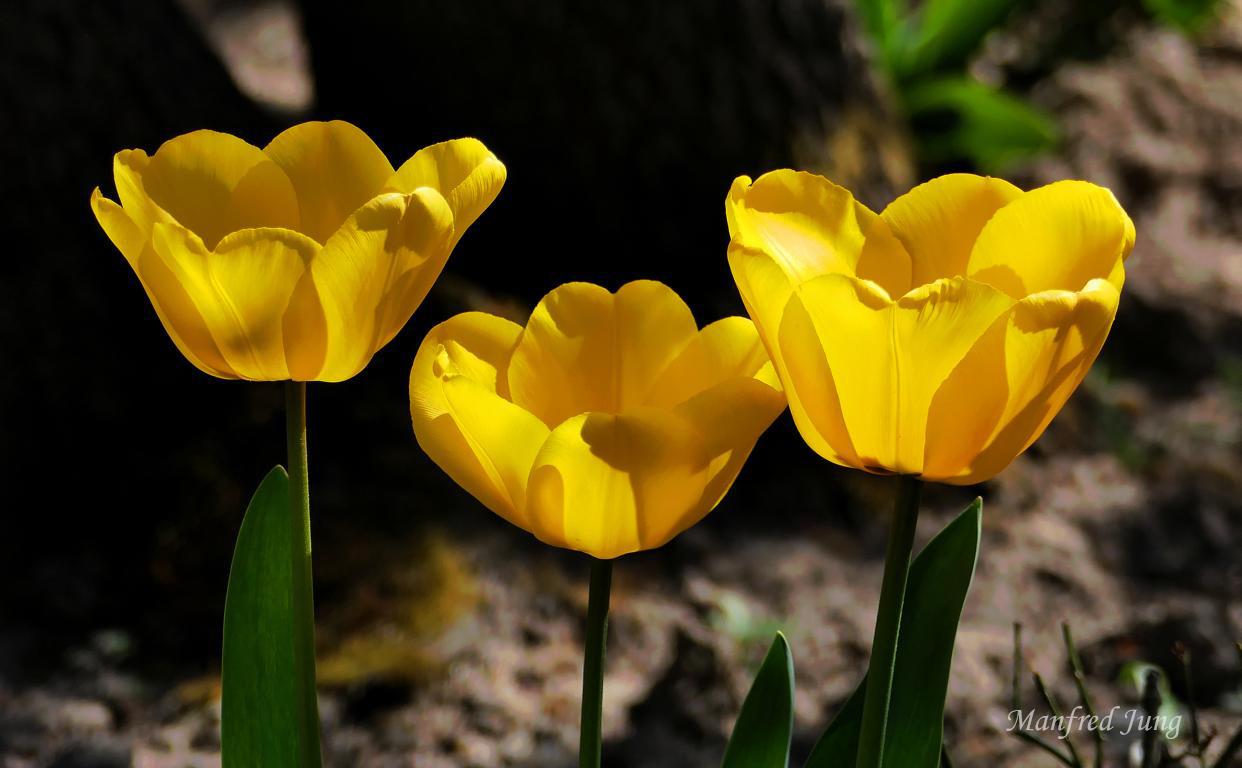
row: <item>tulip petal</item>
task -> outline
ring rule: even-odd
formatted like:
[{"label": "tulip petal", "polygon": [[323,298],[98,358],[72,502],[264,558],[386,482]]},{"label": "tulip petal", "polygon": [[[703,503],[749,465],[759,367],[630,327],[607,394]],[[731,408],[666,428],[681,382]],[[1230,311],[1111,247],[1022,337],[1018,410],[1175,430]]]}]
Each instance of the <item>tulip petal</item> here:
[{"label": "tulip petal", "polygon": [[[411,413],[415,435],[421,448],[449,476],[489,509],[517,526],[530,528],[524,513],[525,485],[533,460],[549,433],[546,427],[531,415],[507,402],[496,390],[504,385],[503,373],[522,326],[489,314],[472,312],[455,316],[432,329],[421,344],[412,367],[410,381]],[[452,402],[446,383],[455,381]]]},{"label": "tulip petal", "polygon": [[179,283],[200,315],[225,360],[238,378],[269,381],[290,379],[283,335],[285,311],[309,263],[314,257],[319,245],[304,236],[288,230],[268,229],[243,230],[226,236],[212,252],[191,232],[175,224],[156,224],[153,235],[154,251]]},{"label": "tulip petal", "polygon": [[308,267],[299,279],[291,296],[283,319],[282,328],[285,357],[290,379],[297,381],[311,381],[319,379],[327,355],[328,335],[326,319],[321,301],[315,285],[312,270]]},{"label": "tulip petal", "polygon": [[895,306],[893,339],[900,396],[898,404],[897,471],[922,473],[929,412],[937,390],[958,364],[999,317],[1005,314],[1013,305],[1012,299],[990,286],[960,277],[940,280],[917,289],[898,300]]},{"label": "tulip petal", "polygon": [[971,252],[979,233],[996,211],[1022,194],[1022,190],[1001,179],[961,173],[942,176],[915,187],[889,205],[880,215],[912,259],[911,285],[918,286],[943,278],[964,275]]},{"label": "tulip petal", "polygon": [[472,137],[438,143],[420,150],[404,163],[388,181],[384,188],[407,193],[424,186],[436,189],[443,195],[454,214],[454,244],[486,208],[495,200],[506,179],[506,168],[483,143]]},{"label": "tulip petal", "polygon": [[96,187],[91,194],[91,208],[98,222],[105,233],[134,269],[147,243],[147,236],[135,223],[122,207],[115,202],[104,197],[100,189]]},{"label": "tulip petal", "polygon": [[238,182],[232,192],[229,202],[229,231],[260,228],[278,228],[301,232],[299,207],[293,186],[286,174],[276,163],[266,160],[254,165]]},{"label": "tulip petal", "polygon": [[530,526],[526,514],[526,484],[536,457],[551,433],[545,424],[528,412],[465,376],[451,376],[444,379],[443,388],[454,421],[488,476],[492,486],[503,489],[516,515],[508,516],[511,522],[523,527]]},{"label": "tulip petal", "polygon": [[221,378],[237,378],[222,356],[203,319],[181,285],[155,253],[149,239],[131,219],[122,207],[104,197],[97,187],[92,196],[91,204],[97,219],[105,232],[131,265],[167,333],[183,356],[204,373]]},{"label": "tulip petal", "polygon": [[407,195],[386,192],[359,209],[332,235],[310,267],[322,303],[327,327],[327,352],[319,381],[341,381],[354,375],[404,326],[443,267],[448,254],[447,244],[452,233],[452,213],[441,196],[427,187]]},{"label": "tulip petal", "polygon": [[[861,468],[879,465],[879,460],[872,457],[866,463],[860,455],[859,438],[866,439],[870,433],[855,434],[847,422],[844,409],[846,402],[840,378],[853,375],[842,361],[830,367],[830,357],[822,341],[806,299],[797,292],[790,299],[782,316],[778,342],[786,373],[782,376],[792,415],[803,439],[817,454],[839,465]],[[869,349],[869,354],[879,360],[883,360],[887,353],[882,344],[846,335],[843,328],[838,341],[842,347],[852,347],[861,353]],[[851,302],[857,301],[851,295],[841,299]],[[849,284],[850,278],[842,277],[843,284]]]},{"label": "tulip petal", "polygon": [[942,468],[945,483],[968,484],[981,482],[999,473],[1041,435],[1085,376],[1103,345],[1117,311],[1119,292],[1108,280],[1094,279],[1081,292],[1049,291],[1029,297],[1016,305],[1006,318],[1003,357],[981,349],[979,356],[989,361],[992,379],[978,378],[976,392],[999,392],[1004,401],[1001,407],[980,402],[982,412],[1000,410],[986,439],[970,451],[968,463],[957,462],[957,476],[946,476],[955,465],[947,460]]},{"label": "tulip petal", "polygon": [[1083,181],[1061,181],[1028,192],[999,210],[983,228],[970,256],[968,273],[972,279],[988,283],[1018,299],[1049,290],[1079,291],[1093,278],[1109,279],[1120,290],[1124,272],[1122,263],[1133,247],[1135,236],[1134,225],[1109,190]]},{"label": "tulip petal", "polygon": [[142,174],[150,163],[150,158],[142,149],[128,149],[115,153],[113,160],[113,176],[120,203],[129,217],[148,239],[152,228],[157,221],[167,221],[170,217],[150,201],[142,184]]},{"label": "tulip petal", "polygon": [[763,251],[745,248],[735,241],[729,248],[730,267],[748,313],[753,320],[787,396],[791,414],[803,438],[815,452],[834,463],[856,467],[858,463],[844,420],[834,382],[810,319],[800,304],[795,308],[787,308],[797,301],[788,275]]},{"label": "tulip petal", "polygon": [[[199,237],[208,249],[213,249],[226,234],[248,227],[269,227],[292,228],[298,221],[296,203],[289,180],[259,149],[232,135],[206,130],[199,130],[168,140],[144,165],[139,154],[130,154],[117,165],[129,178],[123,182],[118,178],[118,192],[128,211],[136,193],[145,196],[156,208],[140,213],[142,206],[136,204],[131,215],[140,226],[152,226],[159,221],[173,220]],[[141,182],[141,194],[132,188],[136,176]]]},{"label": "tulip petal", "polygon": [[929,411],[924,451],[923,476],[928,481],[942,481],[962,475],[989,440],[1004,411],[1008,398],[1005,345],[1014,309],[994,321],[992,327],[983,333],[942,384],[933,399]]},{"label": "tulip petal", "polygon": [[591,411],[617,413],[647,403],[659,375],[698,332],[693,316],[679,296],[663,284],[652,281],[637,281],[626,284],[614,294],[588,283],[568,283],[557,288],[544,297],[532,313],[508,368],[508,384],[513,401],[535,414],[551,428],[571,417]]},{"label": "tulip petal", "polygon": [[826,274],[856,275],[878,283],[891,293],[902,294],[910,284],[910,259],[874,212],[855,200],[850,192],[815,174],[779,169],[763,175],[753,182],[746,175],[735,180],[726,202],[726,216],[732,240],[745,247],[761,249],[770,254],[795,284]]},{"label": "tulip petal", "polygon": [[362,130],[344,121],[319,122],[314,120],[291,127],[274,138],[262,151],[284,170],[295,191],[301,219],[300,230],[320,243],[325,243],[354,212],[377,195],[394,171],[383,153]]},{"label": "tulip petal", "polygon": [[759,438],[786,407],[785,397],[780,391],[754,378],[745,377],[728,379],[692,397],[673,410],[695,426],[704,445],[710,462],[704,491],[699,501],[683,517],[671,520],[664,530],[653,527],[652,534],[657,540],[667,540],[698,522],[719,503],[731,486]]},{"label": "tulip petal", "polygon": [[734,240],[727,249],[730,268],[744,305],[768,351],[774,360],[778,360],[779,351],[776,342],[784,309],[794,290],[794,284],[788,274],[779,266],[774,258],[761,249],[747,247]]},{"label": "tulip petal", "polygon": [[581,551],[603,560],[636,551],[660,546],[679,531],[674,528],[701,499],[707,482],[709,462],[701,439],[693,425],[665,410],[641,409],[617,415],[594,412],[574,416],[553,430],[537,457],[529,479],[527,505],[533,533],[547,543]]},{"label": "tulip petal", "polygon": [[961,278],[943,279],[916,289],[893,303],[876,286],[853,278],[832,275],[806,283],[798,291],[800,302],[811,318],[836,386],[845,420],[863,469],[914,475],[922,472],[927,418],[935,392],[978,339],[1014,302],[992,287]]},{"label": "tulip petal", "polygon": [[702,329],[667,366],[651,389],[647,404],[662,407],[672,407],[727,380],[738,378],[752,379],[770,362],[753,321],[743,317],[727,317],[710,324]]}]

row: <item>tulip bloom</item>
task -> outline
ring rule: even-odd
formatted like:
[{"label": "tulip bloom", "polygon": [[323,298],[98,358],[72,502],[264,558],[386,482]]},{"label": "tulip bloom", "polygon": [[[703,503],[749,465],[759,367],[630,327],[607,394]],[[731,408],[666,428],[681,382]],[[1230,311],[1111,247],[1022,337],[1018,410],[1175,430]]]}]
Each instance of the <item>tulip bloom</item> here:
[{"label": "tulip bloom", "polygon": [[[341,381],[357,374],[402,328],[435,281],[459,237],[497,195],[506,177],[505,167],[476,139],[460,139],[422,149],[395,171],[384,155],[359,128],[340,121],[304,123],[284,131],[261,150],[232,135],[203,130],[170,139],[151,157],[141,150],[123,150],[114,156],[114,177],[120,205],[94,190],[90,204],[101,226],[135,271],[169,336],[187,359],[204,372],[221,378],[285,382],[289,471],[269,474],[247,513],[230,575],[225,636],[222,689],[222,750],[225,768],[290,759],[308,768],[320,765],[319,717],[317,712],[308,465],[306,447],[306,381]],[[283,548],[290,552],[288,594],[275,594],[258,587],[268,553]],[[248,671],[269,664],[259,650],[288,640],[289,663],[258,689]],[[288,486],[288,504],[283,506],[264,491],[271,484]],[[289,541],[271,540],[285,531]]]},{"label": "tulip bloom", "polygon": [[940,177],[910,190],[877,215],[853,199],[849,192],[814,174],[782,170],[735,181],[726,202],[732,273],[788,395],[792,415],[804,439],[821,456],[840,465],[955,484],[977,483],[996,475],[1038,438],[1093,364],[1113,322],[1124,279],[1124,262],[1136,239],[1133,224],[1109,191],[1082,181],[1064,181],[1026,192],[1000,179],[961,174]]},{"label": "tulip bloom", "polygon": [[485,313],[461,314],[435,327],[423,341],[412,367],[410,389],[414,432],[424,451],[462,487],[497,514],[546,542],[606,559],[660,546],[704,517],[722,499],[760,435],[784,408],[784,397],[751,320],[729,317],[699,330],[689,309],[673,291],[661,283],[638,280],[613,293],[592,284],[570,283],[553,290],[538,304],[525,327]]},{"label": "tulip bloom", "polygon": [[139,149],[123,150],[114,157],[114,177],[120,205],[94,190],[91,203],[99,223],[136,272],[169,336],[187,359],[202,371],[221,378],[257,380],[340,381],[354,376],[402,328],[435,281],[457,240],[497,195],[506,177],[505,167],[476,139],[459,139],[422,149],[395,171],[385,156],[362,131],[346,122],[307,122],[284,131],[261,150],[231,135],[201,129],[169,140],[151,157]]}]

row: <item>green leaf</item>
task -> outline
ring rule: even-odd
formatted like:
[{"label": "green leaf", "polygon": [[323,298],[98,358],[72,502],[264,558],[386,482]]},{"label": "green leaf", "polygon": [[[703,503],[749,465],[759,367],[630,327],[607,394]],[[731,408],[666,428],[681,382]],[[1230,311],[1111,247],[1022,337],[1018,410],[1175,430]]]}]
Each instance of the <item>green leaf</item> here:
[{"label": "green leaf", "polygon": [[1180,720],[1176,720],[1185,710],[1173,692],[1167,675],[1159,666],[1143,661],[1130,661],[1123,665],[1118,675],[1118,680],[1122,685],[1127,684],[1133,687],[1135,694],[1142,697],[1148,674],[1152,672],[1156,673],[1156,689],[1160,699],[1160,703],[1157,714],[1165,725],[1164,736],[1171,740],[1176,737],[1178,729],[1172,725],[1176,721],[1180,726]]},{"label": "green leaf", "polygon": [[967,161],[987,172],[1002,172],[1017,162],[1053,148],[1059,139],[1056,124],[1050,116],[1009,94],[968,78],[948,78],[913,86],[904,93],[906,110],[923,160],[932,163],[953,163]]},{"label": "green leaf", "polygon": [[[912,562],[901,621],[891,706],[885,743],[886,763],[902,768],[936,768],[940,763],[945,699],[958,624],[973,575],[979,547],[983,503],[978,499],[937,535]],[[862,717],[865,677],[822,735],[807,762],[805,768],[847,768],[855,763]]]},{"label": "green leaf", "polygon": [[230,572],[225,609],[222,666],[222,758],[224,768],[308,768],[297,763],[305,741],[319,738],[318,730],[308,734],[299,713],[305,712],[305,702],[299,701],[299,690],[315,692],[314,680],[299,687],[295,663],[291,539],[293,522],[289,502],[289,479],[284,469],[278,465],[265,477],[248,505],[236,545]]},{"label": "green leaf", "polygon": [[791,652],[785,636],[778,632],[757,674],[740,712],[725,752],[722,768],[788,768],[793,722],[794,671]]},{"label": "green leaf", "polygon": [[1224,4],[1223,0],[1142,0],[1149,13],[1164,25],[1173,27],[1188,35],[1196,35],[1203,31],[1206,27],[1220,19]]},{"label": "green leaf", "polygon": [[915,78],[949,70],[958,70],[964,67],[989,33],[1003,23],[1015,8],[1028,0],[926,0],[919,9],[915,18],[908,23],[902,39],[904,43],[895,54],[894,63],[899,76]]},{"label": "green leaf", "polygon": [[881,62],[887,66],[891,63],[899,45],[903,19],[907,11],[908,0],[856,0],[856,9],[864,29],[871,39],[880,55]]},{"label": "green leaf", "polygon": [[822,734],[806,763],[804,768],[848,768],[855,765],[861,727],[865,694],[866,675]]}]

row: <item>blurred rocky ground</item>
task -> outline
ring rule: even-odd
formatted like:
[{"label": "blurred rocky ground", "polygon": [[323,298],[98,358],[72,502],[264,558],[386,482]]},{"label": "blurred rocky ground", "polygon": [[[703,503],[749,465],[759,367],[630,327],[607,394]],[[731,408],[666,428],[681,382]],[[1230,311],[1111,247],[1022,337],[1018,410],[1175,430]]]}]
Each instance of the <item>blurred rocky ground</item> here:
[{"label": "blurred rocky ground", "polygon": [[[1050,759],[1006,735],[1014,621],[1025,625],[1025,663],[1049,680],[1062,703],[1076,698],[1061,644],[1060,622],[1073,625],[1098,708],[1134,705],[1137,693],[1118,681],[1123,664],[1140,659],[1165,667],[1180,700],[1188,696],[1170,647],[1179,640],[1192,651],[1193,688],[1207,726],[1227,732],[1242,722],[1242,672],[1234,643],[1242,637],[1242,72],[1242,10],[1232,4],[1222,22],[1194,41],[1121,9],[1098,29],[1103,53],[1047,62],[1048,35],[1063,34],[1073,4],[1049,2],[995,38],[979,67],[986,75],[1020,83],[1030,72],[1030,96],[1057,116],[1065,135],[1061,151],[1020,171],[1024,184],[1079,176],[1111,187],[1133,215],[1139,235],[1116,328],[1094,373],[1036,447],[986,487],[984,548],[958,641],[949,704],[948,740],[958,767],[1046,766]],[[324,436],[312,444],[323,714],[329,765],[371,768],[543,768],[573,765],[587,565],[581,557],[543,547],[484,511],[422,460],[403,429],[376,426],[392,417],[386,402],[319,387]],[[607,766],[654,768],[716,765],[747,684],[776,628],[789,634],[798,674],[796,751],[804,756],[865,665],[882,563],[886,483],[824,464],[804,449],[786,416],[763,439],[728,500],[705,522],[660,551],[624,558],[617,567],[606,695]],[[237,523],[219,511],[203,523],[167,522],[150,548],[119,554],[148,559],[137,572],[168,586],[142,595],[141,615],[80,609],[74,621],[38,623],[8,609],[0,623],[0,765],[4,768],[176,768],[218,765],[218,685],[212,651],[225,565],[197,566],[194,557],[221,556],[232,528],[208,537],[201,531]],[[748,161],[811,165],[872,180],[871,203],[880,204],[915,173],[898,137],[876,141],[874,128],[884,98],[862,85],[864,109],[800,134],[783,125],[786,150]],[[263,31],[297,21],[291,7],[276,3],[247,18],[244,5],[186,1],[238,81],[246,65],[278,80],[272,110],[293,110],[310,86],[300,47]],[[485,267],[449,275],[424,312],[437,317],[480,303],[520,310],[537,296],[487,280]],[[969,501],[972,491],[930,487],[920,532],[923,542]],[[238,469],[211,465],[209,455],[229,450],[229,432],[197,445],[198,481],[204,489]],[[248,428],[279,429],[276,397],[247,395]],[[52,591],[86,586],[60,575],[28,579],[33,598],[74,602]],[[461,245],[463,263],[506,236],[500,227],[491,239]],[[213,495],[212,508],[243,505],[245,488]],[[368,441],[366,469],[347,462],[351,441]],[[699,285],[700,320],[723,303]],[[112,572],[104,562],[92,577],[105,592]],[[1108,746],[1117,766],[1128,744],[1120,737]],[[408,360],[417,332],[390,356]],[[526,165],[510,160],[513,192]],[[721,248],[710,261],[724,275]],[[856,60],[850,44],[834,55]]]}]

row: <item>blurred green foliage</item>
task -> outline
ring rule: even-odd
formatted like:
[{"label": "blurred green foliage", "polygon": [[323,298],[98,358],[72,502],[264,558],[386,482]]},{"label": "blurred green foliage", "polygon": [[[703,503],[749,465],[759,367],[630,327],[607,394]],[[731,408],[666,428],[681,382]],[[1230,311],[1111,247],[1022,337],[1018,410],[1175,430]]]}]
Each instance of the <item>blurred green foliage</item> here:
[{"label": "blurred green foliage", "polygon": [[1058,137],[1056,125],[1052,118],[1013,95],[961,74],[912,84],[903,92],[905,108],[915,129],[921,157],[925,163],[948,164],[965,159],[981,169],[998,172],[1054,146]]},{"label": "blurred green foliage", "polygon": [[1219,18],[1219,14],[1223,5],[1223,0],[1143,0],[1143,5],[1152,16],[1162,23],[1192,35],[1198,34]]},{"label": "blurred green foliage", "polygon": [[1222,379],[1232,402],[1235,408],[1242,410],[1242,357],[1236,356],[1227,356],[1221,366]]},{"label": "blurred green foliage", "polygon": [[[968,68],[989,34],[1023,6],[1031,6],[1032,0],[855,0],[864,28],[876,47],[877,59],[894,87],[923,164],[938,168],[969,165],[987,172],[1001,173],[1015,164],[1057,146],[1058,127],[1051,116],[1008,91],[973,77]],[[1158,21],[1188,34],[1198,34],[1218,18],[1224,0],[1140,0],[1145,11]]]},{"label": "blurred green foliage", "polygon": [[714,630],[730,637],[739,643],[748,643],[761,639],[766,639],[783,628],[783,623],[769,617],[756,614],[741,594],[723,589],[712,598],[713,603],[708,620]]},{"label": "blurred green foliage", "polygon": [[1162,667],[1142,661],[1131,661],[1123,665],[1118,675],[1118,682],[1131,688],[1137,697],[1143,694],[1146,679],[1149,673],[1156,673],[1156,688],[1159,698],[1159,708],[1156,714],[1165,728],[1163,734],[1166,739],[1173,740],[1180,735],[1180,717],[1184,712],[1184,707],[1174,694],[1168,677]]},{"label": "blurred green foliage", "polygon": [[967,66],[989,33],[1004,22],[1015,9],[1028,0],[926,0],[913,9],[908,0],[856,0],[863,25],[877,47],[878,57],[896,90],[924,164],[953,165],[964,162],[989,172],[1001,172],[1016,162],[1053,147],[1058,139],[1053,118],[1013,95],[969,76]]}]

